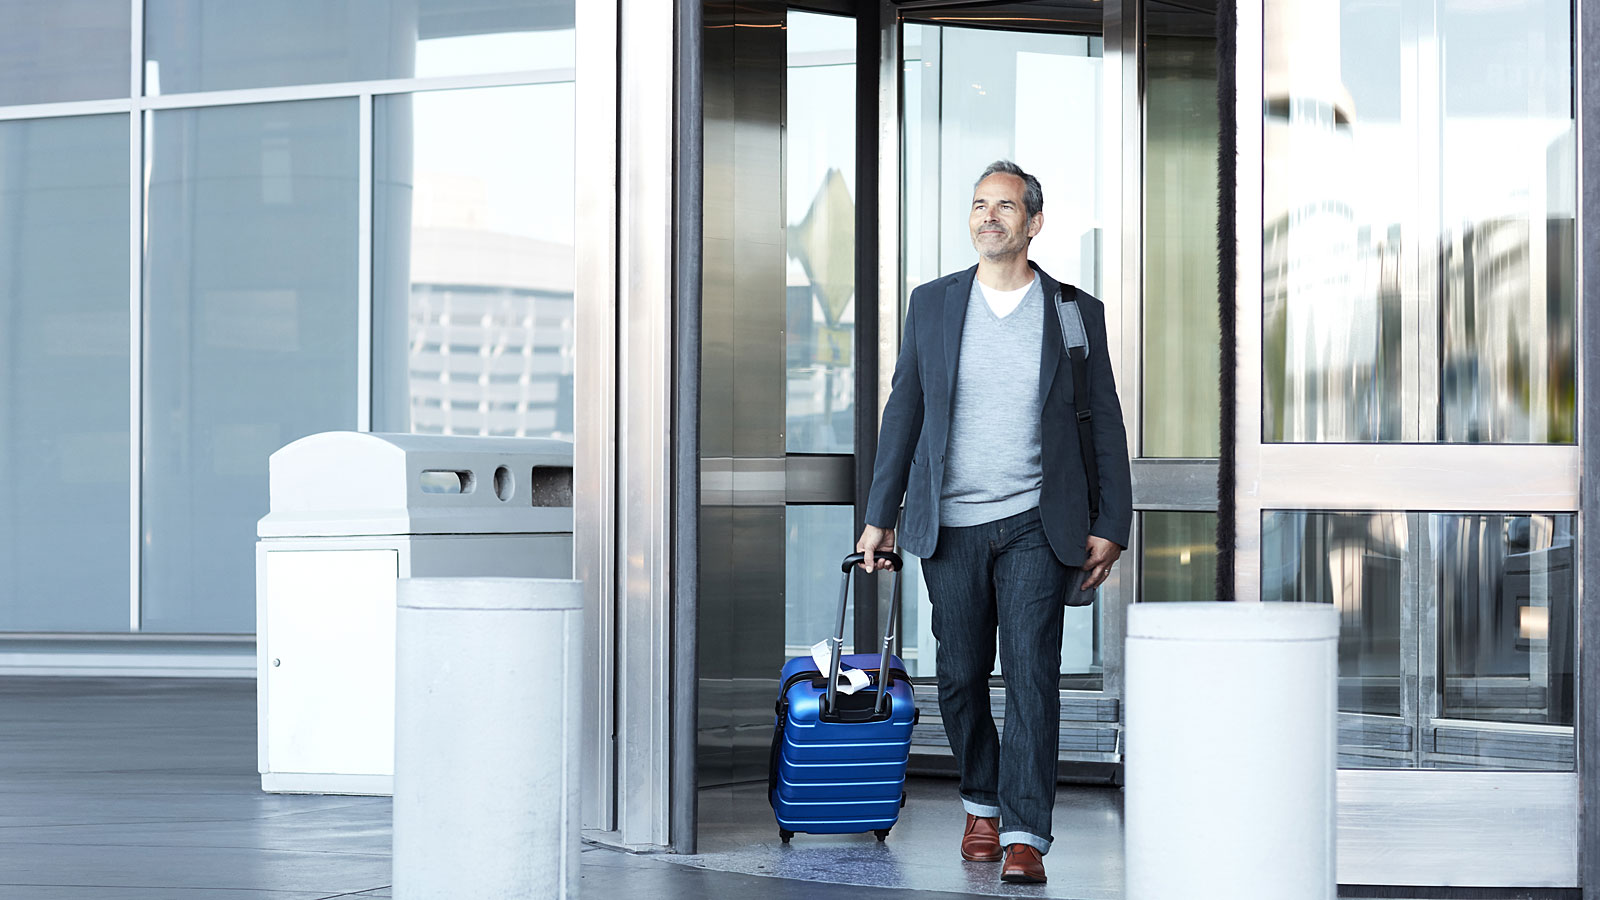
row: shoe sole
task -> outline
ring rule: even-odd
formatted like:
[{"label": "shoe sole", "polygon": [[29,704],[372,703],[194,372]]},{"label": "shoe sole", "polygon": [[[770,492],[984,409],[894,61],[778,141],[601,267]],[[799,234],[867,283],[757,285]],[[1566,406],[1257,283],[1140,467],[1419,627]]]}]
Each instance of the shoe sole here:
[{"label": "shoe sole", "polygon": [[1036,878],[1031,876],[1020,874],[1004,874],[1001,878],[1002,882],[1018,884],[1038,884],[1047,883],[1047,878],[1043,877]]}]

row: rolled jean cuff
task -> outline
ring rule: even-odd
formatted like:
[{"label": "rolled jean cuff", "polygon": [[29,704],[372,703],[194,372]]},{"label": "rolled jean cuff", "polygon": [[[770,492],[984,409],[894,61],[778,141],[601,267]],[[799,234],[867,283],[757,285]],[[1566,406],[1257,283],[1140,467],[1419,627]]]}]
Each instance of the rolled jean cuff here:
[{"label": "rolled jean cuff", "polygon": [[999,842],[1003,848],[1015,844],[1026,844],[1038,850],[1042,856],[1049,852],[1051,840],[1025,831],[1004,831],[999,834]]},{"label": "rolled jean cuff", "polygon": [[987,818],[998,818],[1001,814],[998,806],[981,804],[962,796],[961,798],[964,809],[970,815]]}]

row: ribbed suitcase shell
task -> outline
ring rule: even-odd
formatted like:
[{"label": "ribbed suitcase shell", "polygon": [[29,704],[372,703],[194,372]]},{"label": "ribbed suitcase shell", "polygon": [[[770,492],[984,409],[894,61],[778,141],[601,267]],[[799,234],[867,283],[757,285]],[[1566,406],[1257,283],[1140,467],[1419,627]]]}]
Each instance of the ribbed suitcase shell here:
[{"label": "ribbed suitcase shell", "polygon": [[[819,721],[825,684],[810,657],[794,657],[783,667],[769,779],[770,797],[781,830],[818,834],[832,834],[886,831],[896,823],[901,806],[912,729],[917,717],[912,688],[900,658],[890,656],[894,679],[890,689],[889,716],[881,721],[853,722]],[[879,654],[851,654],[841,658],[846,667],[865,669],[874,677],[872,686],[854,695],[858,702],[872,703],[877,697]],[[812,672],[813,678],[798,677]]]}]

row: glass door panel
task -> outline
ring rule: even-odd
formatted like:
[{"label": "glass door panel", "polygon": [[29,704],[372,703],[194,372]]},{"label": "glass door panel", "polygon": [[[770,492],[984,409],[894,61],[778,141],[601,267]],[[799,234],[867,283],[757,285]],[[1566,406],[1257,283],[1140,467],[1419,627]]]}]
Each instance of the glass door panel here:
[{"label": "glass door panel", "polygon": [[1573,564],[1575,516],[1269,510],[1262,521],[1262,600],[1335,603],[1341,610],[1339,653],[1340,765],[1347,768],[1410,767],[1449,769],[1570,771],[1574,766],[1575,576]]},{"label": "glass door panel", "polygon": [[1184,24],[1154,16],[1145,44],[1145,105],[1143,347],[1141,446],[1137,456],[1164,458],[1216,458],[1220,447],[1219,377],[1220,325],[1217,297],[1217,165],[1219,126],[1216,100],[1217,82],[1216,40],[1208,34],[1157,34],[1158,23],[1178,32]]},{"label": "glass door panel", "polygon": [[[790,492],[785,510],[784,640],[786,657],[808,655],[812,646],[835,633],[841,559],[853,549],[856,539],[849,474],[854,450],[856,404],[855,315],[856,130],[855,115],[856,51],[854,18],[788,10],[784,35],[786,54],[782,174],[785,227],[784,398],[781,424]],[[795,503],[796,464],[802,462],[818,470],[847,476],[825,480],[823,495]],[[844,652],[854,652],[856,596],[853,588],[845,620]],[[862,604],[865,616],[873,605]]]},{"label": "glass door panel", "polygon": [[[1085,26],[1080,14],[1047,24],[1053,31],[947,25],[908,20],[903,27],[902,85],[903,91],[902,271],[901,314],[914,286],[977,263],[967,226],[968,208],[977,176],[994,160],[1009,159],[1040,179],[1044,192],[1045,226],[1030,247],[1029,256],[1054,277],[1097,295],[1102,293],[1107,202],[1106,168],[1102,159],[1106,122],[1102,35],[1064,32]],[[1092,607],[1068,608],[1062,634],[1062,688],[1099,691],[1104,687],[1103,608],[1108,591]],[[915,559],[907,559],[903,628],[905,658],[915,678],[936,676],[935,641],[930,629],[932,606]],[[1007,22],[1004,9],[972,17],[973,24]],[[940,22],[963,21],[961,10],[940,10]],[[1043,18],[1021,13],[1015,21],[1042,27]]]},{"label": "glass door panel", "polygon": [[1039,179],[1044,189],[1045,227],[1033,241],[1028,255],[1051,275],[1098,296],[1101,292],[1104,181],[1101,154],[1105,124],[1102,83],[1103,41],[1099,35],[1033,33],[908,23],[905,28],[903,136],[906,160],[904,238],[905,302],[914,286],[977,263],[967,226],[967,214],[976,178],[992,161],[1009,158]]},{"label": "glass door panel", "polygon": [[854,329],[855,317],[855,227],[857,186],[855,171],[855,22],[848,17],[790,11],[787,26],[788,57],[784,171],[787,233],[785,446],[790,453],[853,453],[854,447],[855,393]]},{"label": "glass door panel", "polygon": [[[788,505],[785,514],[785,658],[808,655],[813,645],[833,635],[837,622],[837,605],[841,576],[838,563],[854,544],[853,511],[850,506]],[[855,599],[852,593],[847,605],[843,653],[855,653],[853,621]]]},{"label": "glass door panel", "polygon": [[1140,513],[1140,550],[1139,569],[1141,602],[1212,601],[1215,595],[1217,514],[1213,512],[1186,512],[1151,511]]},{"label": "glass door panel", "polygon": [[1566,0],[1497,4],[1460,0],[1347,0],[1322,5],[1275,0],[1266,4],[1263,251],[1263,433],[1267,442],[1572,443],[1575,439],[1576,332],[1574,216],[1577,200],[1571,3]]}]

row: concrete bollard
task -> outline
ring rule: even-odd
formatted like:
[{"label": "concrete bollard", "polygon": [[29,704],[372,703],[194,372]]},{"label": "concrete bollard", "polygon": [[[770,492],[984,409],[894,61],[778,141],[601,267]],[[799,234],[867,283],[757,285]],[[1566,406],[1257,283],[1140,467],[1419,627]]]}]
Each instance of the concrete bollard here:
[{"label": "concrete bollard", "polygon": [[450,898],[576,898],[579,885],[582,607],[580,581],[521,578],[420,578],[398,582],[393,866],[395,897],[405,900],[446,900]]},{"label": "concrete bollard", "polygon": [[1339,617],[1334,606],[1311,603],[1139,603],[1129,609],[1126,660],[1125,838],[1127,900],[1333,900],[1336,894],[1337,644]]}]

